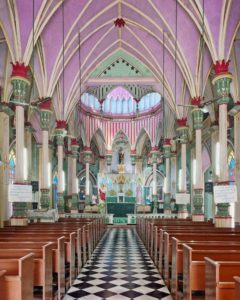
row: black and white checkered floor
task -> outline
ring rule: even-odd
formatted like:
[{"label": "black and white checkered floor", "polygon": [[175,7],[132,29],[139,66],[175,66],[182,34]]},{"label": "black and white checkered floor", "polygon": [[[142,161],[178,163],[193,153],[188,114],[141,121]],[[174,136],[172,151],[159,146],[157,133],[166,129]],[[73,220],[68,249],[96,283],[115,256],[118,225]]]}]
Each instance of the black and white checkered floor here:
[{"label": "black and white checkered floor", "polygon": [[98,245],[91,259],[87,263],[78,276],[73,285],[68,291],[63,300],[83,299],[86,300],[98,300],[102,299],[113,300],[125,300],[129,299],[146,300],[160,299],[169,300],[173,299],[148,254],[143,244],[134,229],[129,229],[113,228],[108,231]]}]

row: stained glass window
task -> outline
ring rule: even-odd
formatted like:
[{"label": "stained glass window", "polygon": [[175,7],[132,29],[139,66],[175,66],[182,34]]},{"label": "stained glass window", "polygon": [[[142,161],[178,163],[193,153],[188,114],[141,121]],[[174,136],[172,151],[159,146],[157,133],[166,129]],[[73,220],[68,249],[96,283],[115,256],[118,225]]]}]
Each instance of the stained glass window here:
[{"label": "stained glass window", "polygon": [[12,148],[9,154],[9,182],[10,184],[14,183],[15,178],[15,174],[16,158],[16,153],[15,148],[16,147]]},{"label": "stained glass window", "polygon": [[234,183],[235,179],[235,165],[234,152],[233,150],[229,153],[228,160],[228,169],[229,181],[233,181]]}]

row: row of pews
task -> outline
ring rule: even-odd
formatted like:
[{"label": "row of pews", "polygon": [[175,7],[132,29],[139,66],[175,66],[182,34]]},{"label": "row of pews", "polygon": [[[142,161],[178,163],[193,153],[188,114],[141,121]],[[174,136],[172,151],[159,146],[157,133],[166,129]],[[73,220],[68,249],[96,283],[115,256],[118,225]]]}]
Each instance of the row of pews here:
[{"label": "row of pews", "polygon": [[31,300],[35,299],[50,300],[55,299],[60,300],[73,282],[83,266],[90,257],[99,240],[100,240],[106,229],[106,220],[102,218],[91,219],[84,218],[80,219],[61,219],[56,223],[33,223],[25,227],[9,226],[0,229],[0,300]]},{"label": "row of pews", "polygon": [[220,300],[229,300],[240,299],[240,228],[215,228],[211,222],[194,222],[189,219],[146,219],[139,217],[137,220],[137,231],[164,280],[171,292],[173,299],[180,299],[189,300],[193,299]]}]

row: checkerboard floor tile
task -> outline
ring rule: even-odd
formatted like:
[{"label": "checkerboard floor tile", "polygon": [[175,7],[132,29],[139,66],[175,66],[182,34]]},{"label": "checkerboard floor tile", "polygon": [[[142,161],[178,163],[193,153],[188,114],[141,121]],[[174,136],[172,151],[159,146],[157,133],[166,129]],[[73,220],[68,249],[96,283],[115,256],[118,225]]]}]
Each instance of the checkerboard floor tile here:
[{"label": "checkerboard floor tile", "polygon": [[96,248],[91,258],[84,267],[72,286],[68,291],[63,300],[75,300],[79,299],[90,300],[99,300],[103,299],[112,300],[125,300],[129,299],[144,300],[152,300],[157,299],[172,300],[170,293],[148,254],[143,244],[134,229],[122,229],[114,228],[108,230]]}]

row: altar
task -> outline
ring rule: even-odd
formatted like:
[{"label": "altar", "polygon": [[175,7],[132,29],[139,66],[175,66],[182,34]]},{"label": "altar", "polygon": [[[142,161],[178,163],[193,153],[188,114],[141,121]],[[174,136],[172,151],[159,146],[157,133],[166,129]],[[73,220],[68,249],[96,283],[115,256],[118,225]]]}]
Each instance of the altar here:
[{"label": "altar", "polygon": [[114,214],[113,219],[114,223],[127,223],[128,218],[128,214],[135,214],[136,210],[136,194],[137,186],[140,181],[139,175],[135,174],[119,173],[121,174],[104,174],[98,173],[98,185],[100,190],[104,187],[106,195],[106,214]]}]

